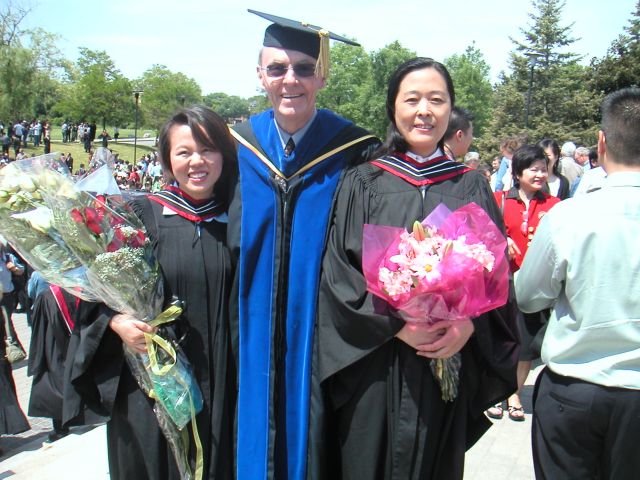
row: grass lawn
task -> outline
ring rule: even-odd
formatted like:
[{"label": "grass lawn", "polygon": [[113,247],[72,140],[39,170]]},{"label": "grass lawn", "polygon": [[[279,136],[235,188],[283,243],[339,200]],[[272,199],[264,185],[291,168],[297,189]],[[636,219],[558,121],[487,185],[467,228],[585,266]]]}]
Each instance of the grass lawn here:
[{"label": "grass lawn", "polygon": [[[80,163],[84,163],[87,167],[89,155],[84,152],[84,148],[82,144],[77,142],[71,143],[64,143],[55,140],[51,142],[51,152],[58,152],[66,154],[71,153],[74,159],[74,171],[79,168]],[[119,158],[125,161],[134,162],[134,144],[116,143],[110,140],[109,147],[115,154],[119,154]],[[30,156],[37,156],[44,154],[44,146],[42,145],[35,149],[30,142],[28,147],[23,150]],[[138,159],[143,155],[156,149],[155,148],[138,144],[136,151],[136,155]],[[100,146],[100,142],[94,142],[94,149]],[[13,157],[13,150],[11,147],[10,152],[11,159]]]},{"label": "grass lawn", "polygon": [[[51,137],[53,141],[62,141],[62,136],[61,125],[52,125],[51,133]],[[119,133],[120,138],[133,138],[135,132],[134,128],[120,128]],[[154,139],[156,134],[154,130],[138,128],[137,132],[138,138],[142,138],[146,134],[150,138]],[[113,137],[114,131],[114,127],[107,127],[107,131],[110,136]],[[102,128],[98,126],[96,131],[96,135],[98,135],[102,132]]]}]

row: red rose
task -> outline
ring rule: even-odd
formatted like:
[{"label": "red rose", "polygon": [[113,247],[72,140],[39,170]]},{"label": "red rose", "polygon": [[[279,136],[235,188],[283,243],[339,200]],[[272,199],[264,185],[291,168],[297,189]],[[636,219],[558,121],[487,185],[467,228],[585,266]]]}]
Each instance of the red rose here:
[{"label": "red rose", "polygon": [[135,248],[139,248],[143,246],[146,239],[146,237],[143,231],[142,230],[138,230],[135,235],[131,238],[130,243],[131,247]]},{"label": "red rose", "polygon": [[83,218],[81,211],[76,208],[75,208],[71,210],[70,215],[74,222],[79,223],[83,223],[84,221],[84,216]]},{"label": "red rose", "polygon": [[102,233],[100,222],[100,218],[98,213],[95,209],[87,207],[84,211],[86,218],[86,225],[94,234],[99,235]]}]

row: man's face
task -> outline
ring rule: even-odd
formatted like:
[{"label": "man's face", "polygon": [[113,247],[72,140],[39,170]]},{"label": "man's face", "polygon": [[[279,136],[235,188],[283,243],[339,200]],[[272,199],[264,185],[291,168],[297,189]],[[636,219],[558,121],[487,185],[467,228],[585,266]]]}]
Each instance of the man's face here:
[{"label": "man's face", "polygon": [[574,157],[575,161],[580,165],[583,166],[588,162],[589,158],[588,154],[580,154],[576,153]]},{"label": "man's face", "polygon": [[[258,68],[258,76],[274,109],[276,119],[281,127],[289,133],[294,133],[305,125],[311,118],[315,109],[317,92],[325,85],[324,79],[316,76],[303,77],[295,73],[290,67],[303,64],[310,65],[316,65],[316,59],[301,52],[270,47],[264,47],[261,56],[261,63]],[[286,68],[284,75],[277,77],[269,76],[266,67],[282,66]]]}]

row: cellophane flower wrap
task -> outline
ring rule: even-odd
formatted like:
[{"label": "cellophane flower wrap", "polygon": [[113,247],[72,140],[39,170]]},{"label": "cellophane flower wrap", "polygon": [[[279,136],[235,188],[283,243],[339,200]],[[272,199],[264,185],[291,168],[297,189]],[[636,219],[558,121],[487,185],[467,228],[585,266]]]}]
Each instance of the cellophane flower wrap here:
[{"label": "cellophane flower wrap", "polygon": [[[56,162],[49,158],[38,157],[11,163],[13,170],[0,169],[0,230],[14,247],[48,281],[62,286],[77,296],[79,286],[85,299],[101,301],[114,311],[128,314],[156,326],[176,320],[182,309],[176,304],[163,311],[164,295],[160,268],[153,254],[152,245],[140,220],[120,196],[92,195],[77,188],[70,176],[57,171]],[[145,393],[156,400],[154,409],[160,425],[174,453],[182,478],[190,480],[202,474],[190,466],[188,453],[189,446],[182,431],[202,408],[202,396],[186,358],[179,347],[157,335],[146,335],[148,354],[139,354],[125,347],[125,357],[138,383]],[[28,254],[29,250],[55,252],[55,257],[45,258],[45,254]],[[20,228],[18,234],[11,229],[18,224]],[[200,440],[194,427],[197,447]]]},{"label": "cellophane flower wrap", "polygon": [[[470,203],[452,212],[442,203],[422,222],[416,222],[411,233],[402,228],[365,224],[363,232],[363,244],[362,265],[368,291],[386,301],[405,321],[433,323],[442,320],[458,320],[472,318],[505,304],[508,296],[509,282],[509,267],[506,255],[506,238],[485,211],[475,203]],[[457,394],[457,375],[459,356],[444,362],[432,362],[432,368],[441,384],[444,399],[453,400]]]},{"label": "cellophane flower wrap", "polygon": [[67,166],[59,159],[59,154],[48,154],[33,159],[11,162],[0,170],[0,231],[21,257],[42,274],[49,282],[63,287],[85,300],[96,301],[86,275],[86,270],[80,259],[70,250],[63,238],[63,234],[55,223],[52,211],[44,197],[54,194],[75,199],[79,193],[69,186]]}]

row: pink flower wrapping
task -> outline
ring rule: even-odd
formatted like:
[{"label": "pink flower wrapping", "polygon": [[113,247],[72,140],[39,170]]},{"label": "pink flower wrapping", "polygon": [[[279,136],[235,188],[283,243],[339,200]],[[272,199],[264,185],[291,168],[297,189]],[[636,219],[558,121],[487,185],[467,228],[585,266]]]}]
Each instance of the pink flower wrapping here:
[{"label": "pink flower wrapping", "polygon": [[368,291],[385,300],[407,321],[432,323],[438,320],[472,318],[505,304],[507,300],[509,267],[506,255],[506,239],[484,210],[475,203],[471,203],[452,212],[442,203],[426,218],[410,233],[403,228],[365,224],[363,232],[363,244],[362,265]]}]

